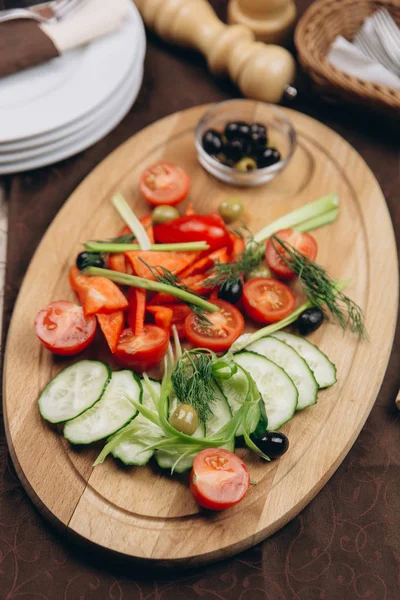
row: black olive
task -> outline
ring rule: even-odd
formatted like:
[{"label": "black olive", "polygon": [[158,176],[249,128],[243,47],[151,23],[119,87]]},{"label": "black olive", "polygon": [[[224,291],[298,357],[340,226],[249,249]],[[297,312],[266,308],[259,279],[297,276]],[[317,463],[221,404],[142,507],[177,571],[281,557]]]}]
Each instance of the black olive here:
[{"label": "black olive", "polygon": [[260,132],[253,132],[251,135],[251,145],[252,151],[255,155],[259,155],[260,154],[266,149],[267,143],[267,138],[265,134]]},{"label": "black olive", "polygon": [[263,124],[257,123],[255,123],[251,125],[250,130],[251,134],[255,133],[266,136],[267,138],[267,132],[266,128]]},{"label": "black olive", "polygon": [[204,149],[207,153],[212,155],[217,154],[221,151],[223,144],[222,140],[221,135],[218,131],[210,129],[205,132],[202,139],[202,144]]},{"label": "black olive", "polygon": [[224,130],[224,134],[227,140],[241,139],[241,140],[250,138],[250,125],[244,122],[239,121],[237,122],[228,122]]},{"label": "black olive", "polygon": [[235,163],[245,156],[249,154],[249,143],[243,140],[235,139],[233,140],[228,140],[226,144],[224,145],[223,150],[224,155],[226,156],[228,160],[232,160]]},{"label": "black olive", "polygon": [[282,433],[278,432],[271,432],[267,431],[259,437],[254,440],[254,441],[257,446],[261,451],[272,459],[277,458],[281,456],[288,450],[289,446],[289,441],[286,435]]},{"label": "black olive", "polygon": [[76,259],[76,265],[79,270],[83,270],[89,266],[93,266],[103,268],[104,266],[104,260],[100,253],[92,252],[88,252],[84,251],[79,254]]},{"label": "black olive", "polygon": [[226,282],[221,286],[218,292],[218,298],[226,301],[232,304],[236,304],[240,299],[242,295],[242,290],[243,288],[241,280],[237,280],[232,283]]},{"label": "black olive", "polygon": [[306,335],[314,331],[320,327],[324,319],[324,315],[321,309],[316,307],[312,307],[302,312],[298,318],[297,323],[297,327],[299,331],[302,335]]},{"label": "black olive", "polygon": [[257,160],[258,168],[264,168],[272,165],[280,161],[281,157],[280,153],[277,149],[273,148],[266,148],[262,153],[257,156]]}]

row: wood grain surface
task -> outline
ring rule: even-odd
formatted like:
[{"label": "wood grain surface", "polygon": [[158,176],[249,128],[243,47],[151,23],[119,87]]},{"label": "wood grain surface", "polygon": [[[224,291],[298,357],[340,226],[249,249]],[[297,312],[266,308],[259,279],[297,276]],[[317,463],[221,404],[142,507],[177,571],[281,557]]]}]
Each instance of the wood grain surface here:
[{"label": "wood grain surface", "polygon": [[[283,429],[290,437],[291,449],[281,460],[267,465],[242,450],[255,484],[242,503],[230,510],[212,515],[200,511],[190,496],[185,476],[172,477],[153,467],[125,469],[111,459],[93,470],[91,465],[100,448],[72,449],[59,433],[41,420],[37,406],[38,393],[66,361],[56,360],[37,343],[32,325],[36,312],[52,300],[73,298],[66,276],[83,240],[109,238],[121,225],[109,202],[113,192],[122,192],[140,216],[148,210],[137,189],[139,175],[146,166],[163,157],[178,163],[190,172],[193,184],[190,196],[200,213],[208,211],[233,190],[205,173],[197,161],[193,140],[194,128],[207,106],[203,106],[172,115],[143,130],[114,152],[87,177],[58,214],[38,248],[27,273],[17,301],[9,331],[4,370],[4,411],[8,441],[16,469],[30,496],[46,516],[72,533],[115,552],[164,565],[195,565],[231,555],[260,542],[294,517],[318,492],[343,459],[356,438],[371,409],[385,373],[395,329],[398,285],[393,231],[382,192],[367,165],[349,144],[324,125],[293,111],[287,111],[298,132],[298,147],[289,166],[280,176],[263,187],[239,191],[246,205],[245,220],[253,231],[277,217],[328,192],[337,192],[341,202],[340,216],[334,224],[316,233],[320,261],[335,279],[352,279],[347,292],[364,310],[370,342],[363,342],[332,324],[326,324],[311,337],[338,366],[338,384],[320,393],[317,405],[296,415]],[[87,355],[110,359],[101,340]],[[258,105],[256,120],[263,120],[262,105]]]}]

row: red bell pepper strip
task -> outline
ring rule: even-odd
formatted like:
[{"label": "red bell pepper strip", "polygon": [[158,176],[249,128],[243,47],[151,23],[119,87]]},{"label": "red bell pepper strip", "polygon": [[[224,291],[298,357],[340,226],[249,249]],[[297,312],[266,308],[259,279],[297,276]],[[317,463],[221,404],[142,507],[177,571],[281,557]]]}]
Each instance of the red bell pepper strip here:
[{"label": "red bell pepper strip", "polygon": [[169,307],[162,306],[158,305],[151,306],[147,306],[146,309],[149,312],[154,315],[155,320],[155,324],[160,327],[170,330],[173,314],[173,310]]},{"label": "red bell pepper strip", "polygon": [[124,315],[123,311],[118,311],[108,314],[96,314],[101,329],[107,342],[111,352],[114,353],[118,343],[119,338],[122,332],[124,324]]},{"label": "red bell pepper strip", "polygon": [[209,246],[211,250],[217,249],[226,246],[231,247],[231,240],[228,231],[222,218],[216,213],[204,215],[186,215],[165,223],[153,227],[155,239],[157,243],[177,243],[197,241],[205,241]]},{"label": "red bell pepper strip", "polygon": [[144,326],[145,315],[146,307],[146,291],[142,289],[134,288],[130,288],[128,292],[129,311],[128,316],[128,323],[133,332],[135,336],[139,336],[143,332]]}]

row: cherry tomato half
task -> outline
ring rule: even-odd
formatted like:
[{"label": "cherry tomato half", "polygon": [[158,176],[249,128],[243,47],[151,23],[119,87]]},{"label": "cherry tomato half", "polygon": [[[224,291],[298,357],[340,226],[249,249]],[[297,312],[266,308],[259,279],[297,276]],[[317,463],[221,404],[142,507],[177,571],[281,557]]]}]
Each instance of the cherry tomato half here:
[{"label": "cherry tomato half", "polygon": [[[288,243],[306,257],[314,261],[316,259],[318,248],[317,243],[314,237],[307,233],[296,232],[292,229],[278,231],[276,234],[282,241]],[[278,276],[284,278],[294,278],[296,275],[283,259],[282,256],[289,260],[290,258],[281,245],[273,239],[269,239],[267,243],[266,252],[266,260],[271,270]]]},{"label": "cherry tomato half", "polygon": [[237,455],[225,449],[219,448],[208,448],[203,450],[195,457],[190,478],[190,489],[195,500],[202,507],[212,510],[223,510],[232,507],[243,499],[250,485],[249,473],[245,464]]},{"label": "cherry tomato half", "polygon": [[140,184],[140,191],[148,202],[154,206],[161,205],[175,205],[182,201],[188,194],[190,187],[190,178],[187,172],[178,166],[168,162],[158,162],[144,171],[141,177]]},{"label": "cherry tomato half", "polygon": [[155,325],[145,325],[141,335],[135,336],[131,328],[125,329],[120,336],[114,356],[117,361],[123,366],[129,367],[138,372],[142,372],[158,365],[167,352],[169,340],[169,332],[162,328]]},{"label": "cherry tomato half", "polygon": [[295,296],[288,286],[278,280],[266,278],[253,278],[244,284],[242,300],[244,309],[249,316],[256,321],[263,324],[274,323],[281,320],[293,312],[295,305]]},{"label": "cherry tomato half", "polygon": [[185,324],[185,328],[187,339],[196,347],[200,347],[207,348],[216,352],[226,351],[242,333],[244,328],[244,318],[237,308],[225,301],[221,300],[216,300],[211,303],[219,307],[220,310],[214,313],[206,313],[207,318],[211,323],[211,325],[201,322],[192,312],[186,319]]},{"label": "cherry tomato half", "polygon": [[35,319],[35,331],[37,336],[43,345],[55,354],[63,356],[71,356],[82,352],[92,341],[95,335],[97,324],[95,316],[85,316],[82,307],[67,301],[56,301],[39,311]]}]

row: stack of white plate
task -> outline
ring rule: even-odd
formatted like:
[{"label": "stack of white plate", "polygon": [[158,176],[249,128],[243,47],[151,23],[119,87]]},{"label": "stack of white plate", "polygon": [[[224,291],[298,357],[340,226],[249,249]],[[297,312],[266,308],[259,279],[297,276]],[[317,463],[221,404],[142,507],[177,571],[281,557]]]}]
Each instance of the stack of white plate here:
[{"label": "stack of white plate", "polygon": [[89,147],[110,132],[126,115],[138,95],[142,80],[146,41],[142,20],[133,2],[129,15],[120,29],[113,33],[37,67],[0,79],[0,175],[24,171],[51,164],[71,156]]}]

